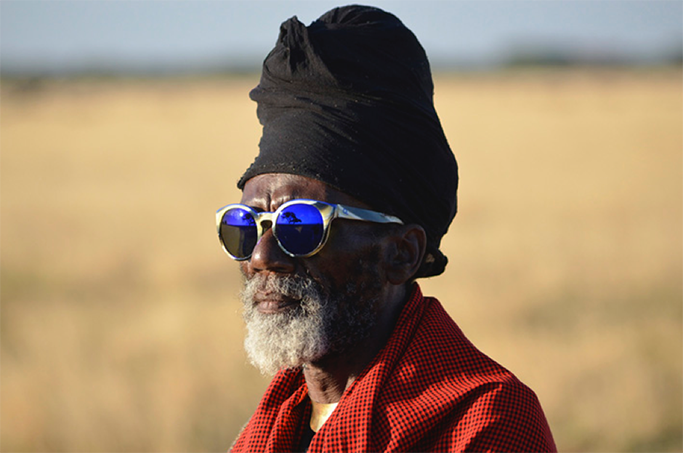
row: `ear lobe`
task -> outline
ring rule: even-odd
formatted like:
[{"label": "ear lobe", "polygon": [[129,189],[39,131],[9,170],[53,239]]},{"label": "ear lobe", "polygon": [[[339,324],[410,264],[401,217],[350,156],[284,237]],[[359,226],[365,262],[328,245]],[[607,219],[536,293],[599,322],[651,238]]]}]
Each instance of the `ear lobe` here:
[{"label": "ear lobe", "polygon": [[398,228],[394,234],[387,239],[390,243],[387,249],[386,272],[387,280],[394,285],[402,285],[411,279],[416,273],[420,266],[426,250],[426,234],[423,228],[416,224],[411,224]]}]

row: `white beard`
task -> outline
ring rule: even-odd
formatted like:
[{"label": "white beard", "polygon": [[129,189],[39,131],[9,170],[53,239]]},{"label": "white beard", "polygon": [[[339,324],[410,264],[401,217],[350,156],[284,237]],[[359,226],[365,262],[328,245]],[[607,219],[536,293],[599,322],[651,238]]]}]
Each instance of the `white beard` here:
[{"label": "white beard", "polygon": [[[245,348],[251,363],[265,374],[275,374],[279,369],[300,367],[305,363],[314,362],[334,352],[344,352],[367,336],[376,321],[376,308],[379,296],[364,284],[350,285],[346,291],[337,291],[328,295],[317,282],[308,277],[279,276],[271,274],[267,277],[258,274],[246,282],[241,295],[244,308],[243,315],[247,328]],[[253,298],[258,290],[278,293],[299,301],[298,305],[292,307],[281,313],[259,313]]]}]

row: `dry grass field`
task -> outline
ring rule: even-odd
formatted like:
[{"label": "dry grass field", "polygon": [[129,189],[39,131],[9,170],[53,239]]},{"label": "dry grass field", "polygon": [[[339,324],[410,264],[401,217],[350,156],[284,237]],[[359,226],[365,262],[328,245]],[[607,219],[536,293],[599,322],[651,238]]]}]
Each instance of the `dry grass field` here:
[{"label": "dry grass field", "polygon": [[[1,206],[1,449],[5,452],[154,452],[225,451],[254,408],[268,380],[245,362],[237,296],[241,281],[236,267],[220,250],[214,231],[214,209],[240,198],[234,183],[256,154],[260,129],[248,93],[257,77],[22,83],[3,81],[0,93]],[[441,75],[436,78],[436,105],[461,169],[460,211],[442,246],[451,260],[445,275],[422,282],[424,293],[438,296],[472,341],[537,391],[561,451],[682,451],[682,422],[683,84],[680,70],[574,72],[512,72],[496,74]]]}]

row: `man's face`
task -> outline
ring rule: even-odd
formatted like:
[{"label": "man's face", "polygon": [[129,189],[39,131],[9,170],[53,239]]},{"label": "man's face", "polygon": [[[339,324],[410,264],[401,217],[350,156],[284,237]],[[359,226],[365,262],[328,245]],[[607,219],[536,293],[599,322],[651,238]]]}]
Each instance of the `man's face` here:
[{"label": "man's face", "polygon": [[[331,223],[329,239],[321,251],[309,258],[293,258],[281,251],[270,229],[265,233],[255,248],[250,259],[241,263],[241,269],[245,279],[245,287],[242,295],[245,319],[248,331],[245,346],[252,362],[265,373],[275,373],[278,369],[295,367],[352,350],[365,338],[377,320],[382,298],[383,278],[379,265],[381,258],[380,248],[370,231],[372,225],[338,219]],[[280,174],[266,174],[252,178],[245,186],[241,202],[259,211],[273,212],[282,204],[290,200],[303,198],[369,208],[353,198],[318,181],[299,176]]]}]

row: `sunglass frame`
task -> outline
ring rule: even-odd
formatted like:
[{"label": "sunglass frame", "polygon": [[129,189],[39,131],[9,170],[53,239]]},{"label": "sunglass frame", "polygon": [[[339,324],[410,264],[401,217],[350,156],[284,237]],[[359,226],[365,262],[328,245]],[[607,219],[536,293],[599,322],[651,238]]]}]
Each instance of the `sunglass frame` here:
[{"label": "sunglass frame", "polygon": [[[256,246],[267,229],[271,228],[281,250],[289,256],[296,258],[305,258],[315,255],[324,247],[329,235],[329,227],[332,221],[337,218],[378,223],[392,223],[403,224],[402,220],[397,217],[371,210],[339,204],[333,204],[316,200],[306,199],[294,199],[282,204],[275,212],[263,211],[259,212],[247,205],[235,203],[224,206],[216,211],[216,221],[219,240],[225,253],[236,261],[244,261],[251,258],[253,251],[244,257],[236,257],[228,251],[221,237],[221,225],[223,217],[230,209],[239,208],[248,212],[254,218],[257,230]],[[295,204],[313,205],[321,214],[323,225],[323,235],[315,249],[307,254],[293,254],[283,245],[278,237],[276,220],[281,212]],[[264,227],[263,222],[269,222],[270,226]]]}]

